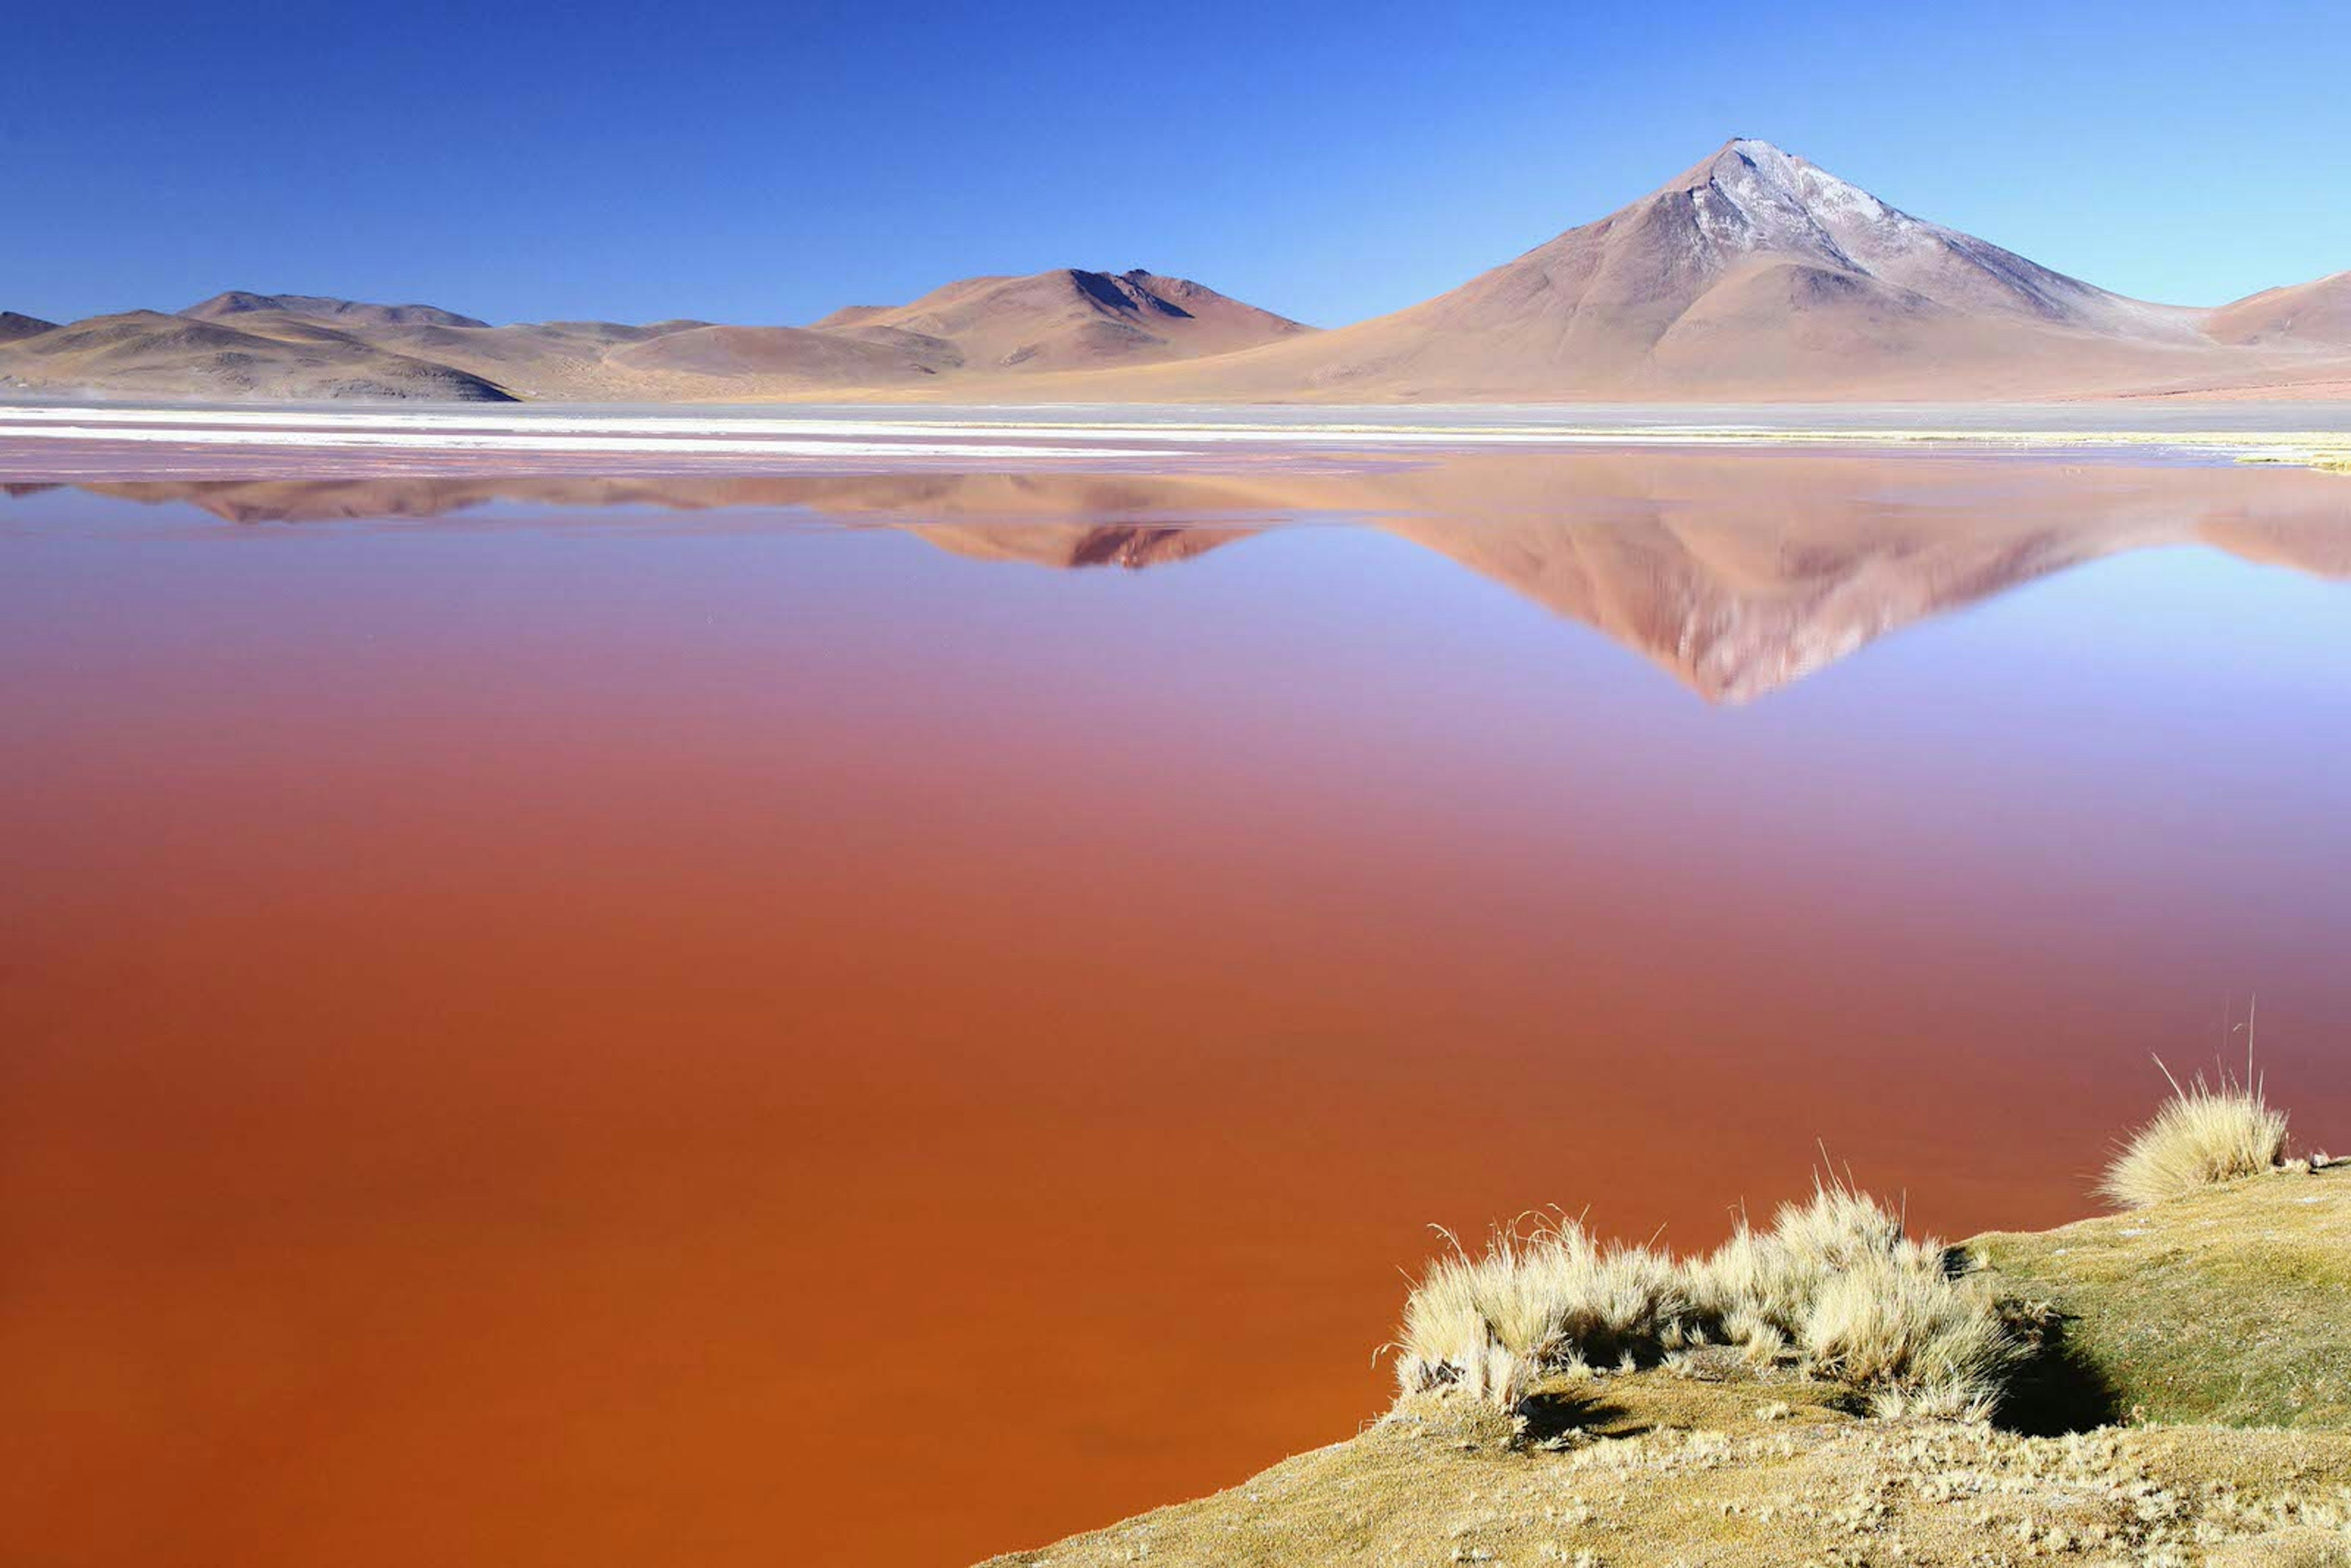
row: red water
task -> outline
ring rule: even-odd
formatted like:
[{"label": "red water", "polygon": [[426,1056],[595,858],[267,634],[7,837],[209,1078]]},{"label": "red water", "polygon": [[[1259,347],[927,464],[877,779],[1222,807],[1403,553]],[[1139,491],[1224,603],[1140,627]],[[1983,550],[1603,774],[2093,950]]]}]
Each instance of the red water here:
[{"label": "red water", "polygon": [[[1463,465],[1443,508],[1402,479],[1379,526],[1275,527],[1134,572],[968,559],[1185,556],[1201,545],[1028,497],[1042,519],[933,495],[911,514],[959,532],[815,527],[807,510],[558,509],[537,489],[442,521],[229,524],[172,497],[40,493],[0,507],[0,1515],[11,1561],[104,1564],[963,1563],[1227,1484],[1377,1413],[1386,1374],[1373,1362],[1437,1221],[1466,1232],[1538,1203],[1586,1207],[1601,1229],[1695,1244],[1807,1183],[1817,1144],[1946,1234],[2075,1218],[2108,1143],[2161,1086],[2147,1056],[2207,1061],[2255,989],[2269,1085],[2314,1142],[2351,1145],[2351,589],[2339,580],[2351,488],[2310,476],[1813,462],[1754,455]],[[846,486],[823,505],[877,524],[904,497]],[[1298,502],[1363,507],[1374,481]]]}]

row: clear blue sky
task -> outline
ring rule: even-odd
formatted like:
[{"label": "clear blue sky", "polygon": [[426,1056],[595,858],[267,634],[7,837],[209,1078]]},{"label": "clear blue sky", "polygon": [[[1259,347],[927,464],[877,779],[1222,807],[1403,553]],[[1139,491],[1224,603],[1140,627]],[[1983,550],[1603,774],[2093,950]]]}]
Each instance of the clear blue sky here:
[{"label": "clear blue sky", "polygon": [[2351,110],[2343,3],[1648,5],[1201,3],[830,7],[725,3],[104,5],[29,0],[9,20],[10,84],[0,95],[0,306],[59,319],[141,305],[172,309],[226,287],[430,301],[499,320],[569,317],[802,321],[843,303],[897,301],[955,277],[1069,266],[1172,271],[1322,325],[1408,305],[1644,193],[1737,134],[1766,137],[1905,206],[2126,293],[2199,304],[2351,267]]}]

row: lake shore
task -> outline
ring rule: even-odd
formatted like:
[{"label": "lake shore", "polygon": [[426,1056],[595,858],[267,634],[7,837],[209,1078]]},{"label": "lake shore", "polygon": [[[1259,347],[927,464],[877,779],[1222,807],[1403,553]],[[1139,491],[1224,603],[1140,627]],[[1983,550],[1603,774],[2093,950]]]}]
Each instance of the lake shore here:
[{"label": "lake shore", "polygon": [[991,1559],[987,1568],[1081,1568],[1137,1562],[1294,1568],[1345,1562],[1606,1563],[2007,1563],[2043,1558],[2110,1563],[2332,1564],[2351,1555],[2351,1356],[2339,1310],[2351,1283],[2351,1168],[2279,1170],[2149,1207],[2035,1233],[1986,1233],[1963,1245],[1992,1290],[2047,1307],[2065,1330],[2063,1375],[2085,1404],[2043,1436],[2009,1425],[1866,1417],[1825,1383],[1662,1367],[1557,1383],[1545,1430],[1534,1431],[1458,1391],[1411,1396],[1355,1437],[1284,1461],[1231,1490],[1040,1548]]},{"label": "lake shore", "polygon": [[557,472],[582,464],[638,473],[733,469],[884,472],[911,468],[1227,469],[1410,462],[1449,452],[1609,447],[1667,450],[1799,448],[1856,453],[2019,454],[2187,464],[2254,462],[2339,470],[2351,466],[2351,403],[2127,402],[1988,405],[1533,405],[1390,407],[1014,405],[981,406],[853,404],[679,409],[655,406],[370,404],[205,405],[50,402],[0,403],[0,469],[16,479],[251,472],[256,465],[308,464],[336,474],[453,471],[495,463],[505,473]]}]

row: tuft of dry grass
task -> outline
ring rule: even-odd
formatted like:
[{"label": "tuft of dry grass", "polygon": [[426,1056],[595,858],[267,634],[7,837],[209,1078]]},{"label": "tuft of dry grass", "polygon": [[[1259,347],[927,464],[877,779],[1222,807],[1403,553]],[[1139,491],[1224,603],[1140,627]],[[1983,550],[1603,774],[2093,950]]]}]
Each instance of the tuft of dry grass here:
[{"label": "tuft of dry grass", "polygon": [[1597,1244],[1575,1220],[1559,1218],[1529,1229],[1497,1229],[1483,1254],[1473,1257],[1458,1245],[1433,1263],[1407,1299],[1396,1370],[1401,1395],[1452,1386],[1508,1408],[1519,1404],[1539,1376],[1576,1366],[1657,1360],[1668,1340],[1680,1343],[1677,1326],[1687,1312],[1685,1273],[1674,1260],[1647,1249]]},{"label": "tuft of dry grass", "polygon": [[1482,1255],[1455,1248],[1430,1266],[1406,1301],[1396,1369],[1401,1396],[1451,1387],[1511,1410],[1545,1377],[1585,1371],[1646,1367],[1700,1346],[1729,1345],[1760,1367],[1793,1365],[1869,1392],[1876,1406],[1893,1414],[1988,1415],[2020,1351],[1990,1294],[1957,1275],[1949,1249],[1907,1238],[1896,1215],[1842,1181],[1820,1181],[1810,1202],[1782,1206],[1768,1233],[1742,1225],[1719,1249],[1702,1258],[1678,1259],[1648,1248],[1599,1245],[1573,1220],[1495,1232]]},{"label": "tuft of dry grass", "polygon": [[2022,1352],[1989,1292],[1897,1256],[1881,1254],[1824,1277],[1805,1315],[1801,1343],[1813,1370],[1871,1390],[1873,1406],[1879,1414],[1979,1418],[1991,1415],[2009,1371]]},{"label": "tuft of dry grass", "polygon": [[2269,1171],[2278,1166],[2286,1143],[2287,1116],[2267,1106],[2260,1082],[2243,1083],[2224,1073],[2217,1084],[2208,1084],[2200,1074],[2186,1087],[2170,1079],[2173,1092],[2150,1122],[2135,1133],[2107,1168],[2097,1191],[2123,1207],[2138,1208],[2178,1197],[2205,1186]]}]

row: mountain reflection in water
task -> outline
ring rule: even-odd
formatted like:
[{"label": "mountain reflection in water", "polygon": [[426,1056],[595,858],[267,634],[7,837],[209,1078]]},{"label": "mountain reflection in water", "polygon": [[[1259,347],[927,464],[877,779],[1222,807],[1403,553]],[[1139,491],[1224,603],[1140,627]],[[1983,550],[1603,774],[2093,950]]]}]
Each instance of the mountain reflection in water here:
[{"label": "mountain reflection in water", "polygon": [[1565,451],[1539,455],[1466,454],[1380,472],[1173,476],[1046,474],[195,481],[86,485],[92,493],[152,503],[183,503],[238,523],[444,517],[494,504],[556,508],[775,509],[904,528],[956,554],[1059,568],[1158,566],[1186,560],[1298,518],[1353,519],[1411,540],[1647,656],[1710,702],[1743,703],[1799,680],[1896,629],[2088,561],[2136,549],[2194,543],[2327,577],[2351,577],[2351,484],[2319,474],[1919,456],[1895,459],[1809,455]]}]

